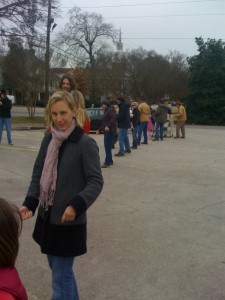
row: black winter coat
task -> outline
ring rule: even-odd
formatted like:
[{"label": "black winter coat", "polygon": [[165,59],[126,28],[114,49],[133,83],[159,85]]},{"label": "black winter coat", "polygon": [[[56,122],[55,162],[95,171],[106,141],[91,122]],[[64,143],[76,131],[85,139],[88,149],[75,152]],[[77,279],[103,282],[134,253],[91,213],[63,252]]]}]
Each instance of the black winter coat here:
[{"label": "black winter coat", "polygon": [[3,118],[11,118],[11,112],[12,104],[11,100],[6,97],[5,99],[1,99],[0,102],[1,100],[2,106],[0,103],[0,117]]},{"label": "black winter coat", "polygon": [[126,129],[130,128],[130,111],[129,109],[130,107],[131,106],[124,101],[117,106],[119,106],[118,121],[118,128],[121,128]]}]

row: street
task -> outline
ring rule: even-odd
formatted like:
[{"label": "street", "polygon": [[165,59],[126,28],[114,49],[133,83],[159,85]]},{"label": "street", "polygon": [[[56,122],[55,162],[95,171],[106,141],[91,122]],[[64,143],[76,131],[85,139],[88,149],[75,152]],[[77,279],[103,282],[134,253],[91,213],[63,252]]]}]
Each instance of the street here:
[{"label": "street", "polygon": [[[88,211],[88,254],[76,258],[74,266],[81,300],[225,300],[225,186],[224,182],[225,168],[225,127],[187,126],[187,139],[175,139],[167,138],[162,142],[151,142],[147,145],[141,145],[139,149],[124,157],[114,158],[114,166],[103,170],[105,185],[100,197]],[[0,182],[1,196],[20,206],[24,199],[29,183],[33,165],[43,134],[43,130],[27,131],[14,131],[12,133],[14,147],[8,146],[5,131],[0,149]],[[24,222],[20,242],[20,248],[17,264],[18,271],[27,290],[29,300],[46,300],[51,298],[51,278],[45,255],[41,254],[38,245],[32,240],[32,233],[36,217]],[[102,163],[104,160],[103,135],[91,135],[98,143]],[[118,151],[118,145],[113,153]]]}]

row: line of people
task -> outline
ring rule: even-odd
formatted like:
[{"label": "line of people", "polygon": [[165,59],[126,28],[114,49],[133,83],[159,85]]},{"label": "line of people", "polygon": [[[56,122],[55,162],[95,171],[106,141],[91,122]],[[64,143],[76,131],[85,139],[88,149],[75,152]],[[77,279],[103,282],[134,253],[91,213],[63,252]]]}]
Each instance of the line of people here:
[{"label": "line of people", "polygon": [[[173,114],[167,102],[161,100],[156,110],[152,113],[149,105],[144,101],[128,103],[123,97],[117,97],[117,102],[119,110],[117,116],[115,108],[108,99],[103,100],[101,104],[104,111],[104,114],[101,126],[96,132],[98,135],[100,132],[104,133],[104,137],[105,159],[102,168],[107,168],[113,165],[112,145],[118,131],[119,152],[115,154],[115,157],[123,157],[127,154],[131,154],[131,149],[137,149],[142,144],[148,144],[148,141],[153,134],[148,132],[155,132],[154,137],[151,141],[162,141],[164,137],[164,125],[168,120],[168,115],[172,116],[177,119],[176,132],[176,138],[178,138],[181,129],[182,138],[185,138],[185,123],[187,118],[185,109],[179,101],[176,103],[177,111]],[[131,127],[132,133],[132,139],[133,143],[131,147],[128,135],[128,131]],[[154,128],[152,127],[154,122]],[[143,142],[142,140],[143,135]]]}]

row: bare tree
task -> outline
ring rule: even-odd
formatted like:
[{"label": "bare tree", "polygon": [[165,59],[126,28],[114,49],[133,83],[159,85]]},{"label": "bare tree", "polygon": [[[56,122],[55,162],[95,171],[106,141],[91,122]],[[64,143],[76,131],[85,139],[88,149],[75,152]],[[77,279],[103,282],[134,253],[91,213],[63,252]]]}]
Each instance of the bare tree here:
[{"label": "bare tree", "polygon": [[8,89],[12,89],[18,92],[23,96],[28,112],[30,118],[33,118],[35,114],[36,100],[37,102],[38,95],[42,89],[43,85],[44,73],[44,57],[43,52],[40,52],[40,50],[36,50],[36,54],[33,49],[24,49],[22,39],[15,36],[9,43],[9,51],[4,58],[3,63],[3,72],[4,86]]},{"label": "bare tree", "polygon": [[91,88],[91,97],[96,98],[96,61],[99,55],[104,52],[107,47],[107,41],[113,41],[116,35],[113,25],[103,22],[103,17],[99,14],[93,13],[81,12],[81,8],[75,7],[69,11],[69,22],[65,25],[63,30],[59,33],[55,42],[61,46],[64,45],[66,51],[73,52],[75,56],[79,57],[76,62],[78,66],[86,66],[90,70]]}]

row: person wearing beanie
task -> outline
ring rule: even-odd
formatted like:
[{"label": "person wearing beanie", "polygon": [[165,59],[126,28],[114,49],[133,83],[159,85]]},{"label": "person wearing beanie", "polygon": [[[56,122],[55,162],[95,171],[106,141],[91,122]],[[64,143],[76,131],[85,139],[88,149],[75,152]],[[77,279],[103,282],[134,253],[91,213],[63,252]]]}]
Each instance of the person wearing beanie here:
[{"label": "person wearing beanie", "polygon": [[104,111],[104,114],[101,126],[96,132],[97,134],[101,132],[105,133],[104,134],[104,139],[105,157],[105,161],[103,165],[102,164],[102,168],[107,168],[112,165],[113,165],[112,154],[112,147],[113,141],[115,137],[116,131],[116,112],[113,106],[111,106],[109,101],[107,99],[102,101],[101,100],[101,105]]},{"label": "person wearing beanie", "polygon": [[5,124],[7,135],[8,143],[9,145],[13,145],[12,139],[11,136],[11,112],[12,104],[11,100],[7,97],[6,90],[2,89],[1,91],[0,98],[0,144],[2,139],[2,134],[4,126]]}]

